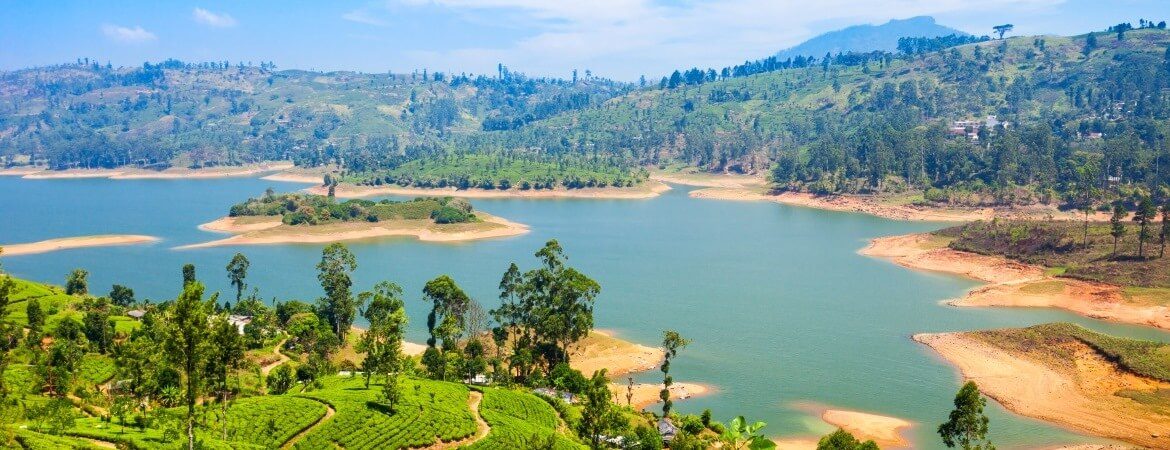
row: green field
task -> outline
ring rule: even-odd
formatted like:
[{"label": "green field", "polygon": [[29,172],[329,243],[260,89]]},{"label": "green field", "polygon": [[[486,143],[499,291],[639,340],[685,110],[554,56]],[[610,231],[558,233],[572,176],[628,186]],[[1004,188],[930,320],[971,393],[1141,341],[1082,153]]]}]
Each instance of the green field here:
[{"label": "green field", "polygon": [[528,448],[579,449],[585,447],[557,432],[560,420],[555,410],[543,400],[533,395],[500,388],[484,388],[480,414],[492,429],[485,438],[468,447],[470,449],[501,450]]}]

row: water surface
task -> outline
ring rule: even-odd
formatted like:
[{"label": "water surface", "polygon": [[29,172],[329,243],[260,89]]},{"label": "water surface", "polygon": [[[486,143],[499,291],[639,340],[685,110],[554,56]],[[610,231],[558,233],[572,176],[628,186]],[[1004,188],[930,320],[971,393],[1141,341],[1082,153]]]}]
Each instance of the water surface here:
[{"label": "water surface", "polygon": [[[499,278],[512,260],[527,268],[537,264],[532,255],[547,239],[559,239],[576,267],[598,280],[603,288],[596,307],[597,326],[642,343],[655,345],[664,329],[675,329],[694,341],[672,366],[675,379],[716,385],[716,395],[676,403],[678,411],[697,413],[708,407],[723,421],[737,414],[768,422],[767,432],[780,437],[805,436],[832,431],[807,411],[820,405],[903,417],[919,424],[910,432],[918,448],[943,448],[933,430],[945,418],[960,380],[955,370],[909,338],[913,333],[981,329],[1068,320],[1117,335],[1167,339],[1154,329],[1110,324],[1048,309],[961,309],[940,305],[941,300],[960,296],[976,283],[958,277],[912,271],[855,253],[872,237],[930,230],[943,225],[892,221],[856,214],[829,212],[774,204],[690,199],[678,185],[674,191],[650,200],[579,200],[486,199],[473,201],[477,208],[532,226],[532,233],[519,237],[458,244],[422,243],[406,237],[350,243],[359,261],[355,287],[366,290],[382,279],[398,282],[407,291],[411,340],[424,340],[426,307],[419,292],[427,279],[449,273],[482,304],[495,307]],[[82,249],[4,258],[4,267],[19,276],[60,284],[73,267],[89,269],[91,291],[104,294],[114,282],[131,286],[140,298],[165,299],[175,297],[181,284],[180,265],[193,262],[208,288],[233,296],[224,267],[237,250],[253,261],[249,281],[266,298],[313,300],[322,294],[313,271],[323,245],[223,247],[180,251],[172,247],[223,237],[195,227],[223,215],[232,204],[272,186],[283,192],[302,186],[255,179],[189,180],[27,180],[0,176],[0,242],[26,242],[64,236],[113,233],[155,235],[164,240],[150,245]],[[993,441],[1002,448],[1022,448],[1074,442],[1100,442],[1007,412],[992,405]],[[656,370],[636,377],[650,382],[661,376]]]}]

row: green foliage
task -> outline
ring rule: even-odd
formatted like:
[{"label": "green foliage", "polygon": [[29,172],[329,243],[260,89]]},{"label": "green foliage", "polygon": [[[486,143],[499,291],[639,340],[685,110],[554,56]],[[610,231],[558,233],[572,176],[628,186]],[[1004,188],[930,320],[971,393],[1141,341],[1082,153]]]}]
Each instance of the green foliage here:
[{"label": "green foliage", "polygon": [[382,200],[377,202],[368,200],[354,199],[338,203],[326,196],[295,193],[249,199],[230,208],[229,215],[233,217],[268,216],[280,216],[286,225],[315,225],[350,222],[375,222],[391,220],[432,220],[439,224],[477,222],[469,203],[451,198],[422,197],[407,201]]},{"label": "green foliage", "polygon": [[959,447],[965,450],[992,450],[996,449],[987,439],[989,427],[989,420],[984,411],[986,400],[980,393],[976,384],[972,381],[967,381],[954,398],[954,409],[950,412],[948,420],[939,426],[937,430],[947,448]]},{"label": "green foliage", "polygon": [[879,448],[874,441],[868,440],[864,442],[860,442],[851,434],[841,429],[839,429],[834,432],[821,438],[818,442],[817,446],[817,450],[878,450]]},{"label": "green foliage", "polygon": [[279,395],[286,393],[292,386],[295,381],[293,374],[293,370],[290,364],[286,363],[274,368],[268,375],[266,379],[266,383],[269,393]]},{"label": "green foliage", "polygon": [[547,403],[532,395],[501,388],[482,388],[483,399],[480,405],[480,415],[492,428],[487,437],[469,446],[468,449],[503,449],[530,448],[578,449],[582,446],[557,433],[558,419],[556,411]]},{"label": "green foliage", "polygon": [[88,271],[81,269],[75,269],[67,276],[66,283],[66,294],[71,295],[87,295],[88,293],[87,279],[88,275]]},{"label": "green foliage", "polygon": [[772,441],[764,436],[761,431],[767,424],[763,422],[757,422],[749,424],[743,416],[738,416],[729,422],[720,438],[726,448],[738,450],[742,449],[757,450],[767,450],[776,448],[776,444]]},{"label": "green foliage", "polygon": [[363,379],[352,377],[327,377],[322,380],[324,388],[300,395],[323,401],[333,406],[337,411],[334,417],[315,428],[294,446],[299,449],[331,448],[335,444],[347,449],[367,449],[421,447],[441,441],[448,442],[464,438],[473,434],[477,428],[467,404],[469,390],[462,385],[438,381],[411,379],[403,379],[402,397],[393,411],[381,408],[381,389],[365,389]]}]

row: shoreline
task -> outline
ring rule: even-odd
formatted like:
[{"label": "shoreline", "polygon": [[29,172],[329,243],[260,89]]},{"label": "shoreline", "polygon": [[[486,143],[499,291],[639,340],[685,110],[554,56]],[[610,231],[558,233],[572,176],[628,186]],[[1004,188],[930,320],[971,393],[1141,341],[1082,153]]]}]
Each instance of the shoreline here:
[{"label": "shoreline", "polygon": [[[661,404],[660,392],[664,385],[660,383],[634,383],[632,393],[628,406],[640,411],[655,405]],[[715,389],[708,385],[690,382],[673,382],[670,388],[672,402],[704,396],[714,393]],[[628,392],[628,384],[611,382],[609,386],[617,404],[625,404],[626,397]]]},{"label": "shoreline", "polygon": [[913,340],[930,348],[944,360],[957,368],[963,379],[977,381],[980,391],[1012,412],[1056,424],[1079,432],[1153,448],[1166,448],[1170,443],[1170,418],[1162,414],[1157,421],[1150,407],[1142,407],[1132,400],[1114,395],[1117,389],[1167,389],[1170,384],[1143,378],[1121,370],[1083,343],[1082,348],[1068,350],[1075,362],[1072,367],[1062,371],[1032,358],[984,341],[969,333],[914,334]]},{"label": "shoreline", "polygon": [[266,162],[239,166],[220,166],[200,169],[170,168],[160,171],[135,168],[95,169],[72,169],[60,171],[50,170],[43,168],[30,168],[18,170],[6,169],[0,175],[19,176],[23,179],[37,180],[42,179],[69,179],[102,178],[117,180],[150,179],[202,179],[246,177],[268,172],[287,170],[293,167],[292,162]]},{"label": "shoreline", "polygon": [[772,195],[754,189],[727,187],[709,187],[692,191],[688,194],[691,198],[731,201],[763,201],[822,210],[842,212],[861,213],[892,220],[911,221],[964,222],[989,219],[997,215],[993,208],[965,209],[926,208],[909,205],[900,205],[884,204],[869,198],[845,195],[819,196],[808,193],[788,192]]},{"label": "shoreline", "polygon": [[49,239],[28,243],[6,244],[0,245],[3,249],[2,257],[45,253],[55,251],[79,248],[143,244],[161,241],[158,237],[143,235],[89,235]]},{"label": "shoreline", "polygon": [[1108,284],[1047,275],[1044,267],[1027,264],[1001,257],[984,255],[954,250],[947,247],[942,238],[925,233],[875,238],[858,254],[890,260],[899,265],[911,269],[958,275],[989,283],[969,290],[962,298],[944,301],[950,305],[960,307],[1048,307],[1064,309],[1089,318],[1146,326],[1170,330],[1170,307],[1159,305],[1141,305],[1125,302],[1122,287]]},{"label": "shoreline", "polygon": [[[625,188],[597,188],[538,190],[521,190],[517,188],[505,190],[487,190],[475,188],[462,190],[451,188],[423,188],[388,186],[375,187],[371,186],[338,185],[335,189],[335,197],[340,198],[359,198],[390,195],[411,197],[426,196],[438,197],[483,198],[561,199],[627,199],[632,200],[654,198],[671,189],[668,185],[657,181],[650,180],[637,187]],[[305,192],[321,195],[327,195],[328,187],[319,185],[304,189]],[[268,178],[272,180],[309,182],[307,177],[295,176],[290,175],[286,178]]]},{"label": "shoreline", "polygon": [[[361,240],[398,236],[413,237],[424,242],[446,242],[451,243],[494,238],[512,237],[530,232],[528,226],[480,212],[479,216],[484,222],[468,224],[450,224],[463,229],[449,231],[446,225],[438,225],[428,221],[349,222],[303,227],[287,226],[275,221],[271,221],[248,224],[237,224],[233,218],[222,218],[200,225],[201,230],[235,234],[228,238],[174,247],[178,250],[237,245],[304,244],[314,244]],[[466,229],[484,224],[493,225],[486,229]]]}]

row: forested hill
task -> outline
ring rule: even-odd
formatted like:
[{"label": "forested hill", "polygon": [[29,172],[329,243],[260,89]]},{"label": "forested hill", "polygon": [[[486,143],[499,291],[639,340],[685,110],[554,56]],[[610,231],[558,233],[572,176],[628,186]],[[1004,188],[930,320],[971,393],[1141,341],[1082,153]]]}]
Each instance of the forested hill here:
[{"label": "forested hill", "polygon": [[1170,129],[1170,34],[1164,25],[1142,21],[1135,30],[1128,23],[1088,35],[1023,37],[987,41],[954,36],[902,40],[899,52],[843,53],[825,57],[765,58],[732,67],[678,71],[651,85],[628,85],[585,75],[571,80],[530,79],[503,69],[491,76],[470,77],[431,73],[393,74],[319,73],[217,63],[193,65],[174,61],[121,70],[86,62],[0,74],[0,154],[9,164],[35,160],[60,168],[81,166],[229,164],[263,159],[290,158],[302,165],[340,163],[357,179],[406,184],[499,187],[529,181],[538,186],[629,185],[645,175],[640,166],[682,163],[714,171],[770,172],[780,188],[842,193],[924,190],[930,199],[964,203],[1019,203],[1074,199],[1076,191],[1119,184],[1126,195],[1152,192],[1165,185]]},{"label": "forested hill", "polygon": [[899,38],[916,38],[920,37],[931,38],[951,35],[964,36],[968,33],[936,23],[934,17],[920,16],[898,20],[892,20],[882,25],[855,25],[842,29],[821,34],[793,47],[780,51],[775,55],[780,59],[793,58],[797,56],[821,56],[827,53],[832,54],[854,52],[887,51],[892,52],[898,50]]}]

